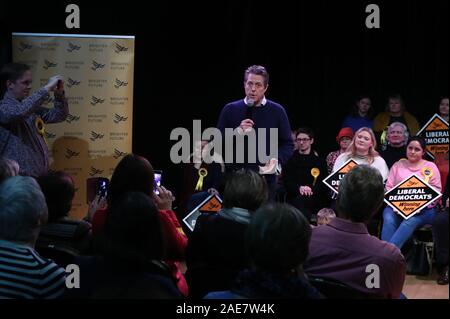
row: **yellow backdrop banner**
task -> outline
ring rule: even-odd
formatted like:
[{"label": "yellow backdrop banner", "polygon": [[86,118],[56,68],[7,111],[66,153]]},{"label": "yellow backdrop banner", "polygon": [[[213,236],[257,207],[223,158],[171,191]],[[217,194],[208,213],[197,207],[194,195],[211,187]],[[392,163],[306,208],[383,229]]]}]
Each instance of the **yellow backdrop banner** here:
[{"label": "yellow backdrop banner", "polygon": [[[83,218],[87,213],[86,179],[93,177],[111,177],[113,170],[123,156],[132,152],[133,77],[134,67],[134,36],[112,36],[90,35],[12,33],[13,61],[30,65],[33,76],[33,91],[45,85],[51,76],[59,74],[65,78],[65,90],[69,105],[69,114],[65,122],[45,125],[45,132],[52,162],[51,169],[64,171],[74,178],[76,191],[71,213],[73,218]],[[45,106],[52,107],[51,99]]]}]

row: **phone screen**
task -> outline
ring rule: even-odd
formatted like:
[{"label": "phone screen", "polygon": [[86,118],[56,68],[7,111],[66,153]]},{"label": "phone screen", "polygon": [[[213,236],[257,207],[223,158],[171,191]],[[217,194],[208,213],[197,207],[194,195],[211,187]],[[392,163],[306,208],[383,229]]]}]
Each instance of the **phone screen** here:
[{"label": "phone screen", "polygon": [[157,187],[161,186],[162,171],[156,170],[154,172],[154,190],[155,194],[159,195],[159,190],[158,192]]},{"label": "phone screen", "polygon": [[105,180],[100,180],[99,183],[98,189],[98,193],[99,197],[103,198],[106,197],[107,193],[107,181]]}]

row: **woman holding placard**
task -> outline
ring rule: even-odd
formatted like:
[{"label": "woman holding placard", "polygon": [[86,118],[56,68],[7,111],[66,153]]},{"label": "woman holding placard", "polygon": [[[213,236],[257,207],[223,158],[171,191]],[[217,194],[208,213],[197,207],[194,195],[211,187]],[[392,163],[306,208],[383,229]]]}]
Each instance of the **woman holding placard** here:
[{"label": "woman holding placard", "polygon": [[[403,159],[395,163],[391,169],[386,186],[386,190],[388,191],[407,178],[414,174],[436,190],[440,192],[442,188],[441,183],[441,179],[439,171],[436,165],[432,162],[422,159],[426,152],[426,141],[421,137],[414,136],[407,142],[407,159]],[[389,206],[384,209],[383,214],[383,226],[381,235],[381,239],[389,242],[401,248],[417,228],[427,224],[432,224],[434,218],[437,210],[435,201],[423,209],[418,213],[408,219],[404,219]]]},{"label": "woman holding placard", "polygon": [[389,170],[384,159],[380,156],[376,150],[377,143],[372,129],[367,127],[363,127],[356,131],[356,132],[351,143],[348,147],[346,152],[342,154],[337,158],[333,168],[333,172],[339,170],[349,159],[353,159],[357,163],[371,166],[379,170],[385,182],[389,174]]}]

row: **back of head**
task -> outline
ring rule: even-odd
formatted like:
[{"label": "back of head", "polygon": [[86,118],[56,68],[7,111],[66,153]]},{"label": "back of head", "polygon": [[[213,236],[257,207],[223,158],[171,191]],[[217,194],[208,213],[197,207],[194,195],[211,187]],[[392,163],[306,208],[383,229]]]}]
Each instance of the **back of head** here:
[{"label": "back of head", "polygon": [[154,173],[153,168],[149,162],[143,157],[132,154],[128,154],[117,165],[112,176],[108,189],[107,201],[109,205],[117,198],[129,191],[136,191],[148,194],[152,193],[154,182]]},{"label": "back of head", "polygon": [[6,158],[0,157],[0,183],[4,180],[10,177],[18,175],[19,170],[19,166],[17,162],[13,160]]},{"label": "back of head", "polygon": [[336,215],[332,208],[323,208],[317,212],[317,225],[321,225],[328,224],[331,220],[332,219],[336,217]]},{"label": "back of head", "polygon": [[254,211],[260,207],[268,198],[268,194],[267,185],[265,179],[252,170],[239,170],[232,173],[227,177],[223,197],[223,206],[226,208],[239,207],[250,211]]},{"label": "back of head", "polygon": [[37,237],[39,232],[39,226],[46,223],[47,219],[47,208],[44,196],[35,180],[30,177],[14,176],[4,181],[0,186],[0,239],[23,243],[33,243]]},{"label": "back of head", "polygon": [[272,204],[262,207],[255,212],[253,216],[247,232],[247,248],[248,254],[255,267],[260,270],[281,273],[285,273],[298,268],[307,258],[309,251],[309,243],[311,235],[311,228],[307,220],[302,213],[295,208],[287,204]]},{"label": "back of head", "polygon": [[38,182],[45,197],[48,209],[49,221],[50,223],[68,215],[72,205],[72,201],[75,194],[74,182],[71,176],[61,171],[51,172],[38,178]]},{"label": "back of head", "polygon": [[358,165],[349,171],[340,182],[337,203],[338,216],[356,222],[367,223],[375,212],[379,209],[383,202],[384,194],[384,189],[382,176],[378,170],[367,165]]},{"label": "back of head", "polygon": [[100,248],[105,257],[109,257],[115,260],[120,260],[134,264],[142,265],[153,259],[160,260],[164,258],[164,245],[163,232],[158,210],[150,198],[150,197],[140,192],[127,192],[115,200],[109,208],[104,231],[100,239]]}]

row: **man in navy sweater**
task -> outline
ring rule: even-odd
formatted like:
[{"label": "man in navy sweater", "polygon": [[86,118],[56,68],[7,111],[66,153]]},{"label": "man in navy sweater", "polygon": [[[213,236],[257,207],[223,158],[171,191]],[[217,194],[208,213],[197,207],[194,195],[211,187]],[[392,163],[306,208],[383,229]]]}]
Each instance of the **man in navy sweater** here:
[{"label": "man in navy sweater", "polygon": [[[244,76],[244,86],[246,98],[227,104],[221,112],[217,127],[222,132],[222,136],[226,137],[226,128],[234,130],[233,149],[233,157],[227,156],[227,153],[230,149],[230,145],[225,145],[225,156],[226,167],[228,171],[244,168],[250,169],[260,173],[265,177],[269,187],[270,198],[274,198],[276,183],[276,168],[279,167],[289,159],[293,151],[293,144],[290,125],[286,112],[281,105],[265,98],[265,93],[268,89],[269,75],[263,66],[253,65],[246,70]],[[242,136],[254,134],[253,138],[243,138],[243,154],[240,155],[239,140]],[[231,142],[225,138],[226,144]],[[259,156],[261,152],[267,156]],[[274,128],[278,134],[273,133]]]}]

